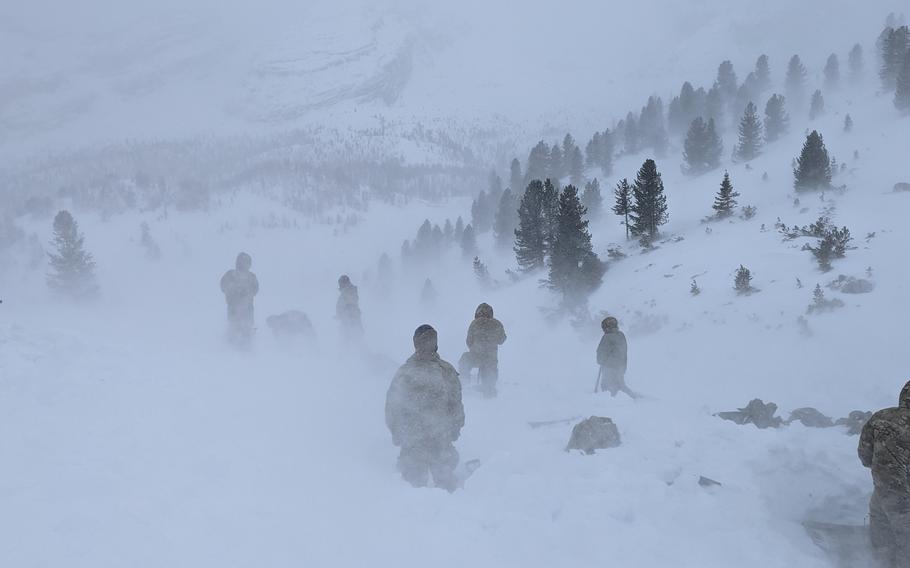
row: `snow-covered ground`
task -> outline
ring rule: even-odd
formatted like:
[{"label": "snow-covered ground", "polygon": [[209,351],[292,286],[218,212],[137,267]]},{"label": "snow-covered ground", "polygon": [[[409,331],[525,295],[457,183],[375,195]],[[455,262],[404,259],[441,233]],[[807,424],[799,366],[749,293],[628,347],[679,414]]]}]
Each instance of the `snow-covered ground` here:
[{"label": "snow-covered ground", "polygon": [[[862,525],[872,480],[856,459],[856,440],[840,428],[760,430],[719,420],[713,413],[743,406],[753,397],[776,402],[783,412],[810,405],[835,418],[892,405],[907,377],[906,314],[910,312],[906,250],[910,193],[892,193],[894,182],[909,181],[910,118],[898,118],[888,97],[875,95],[872,79],[861,89],[826,95],[828,114],[811,125],[793,108],[792,132],[750,165],[726,164],[742,203],[757,206],[755,219],[704,224],[723,171],[689,179],[681,174],[678,147],[657,162],[666,184],[671,219],[659,248],[643,255],[611,214],[591,227],[598,253],[619,244],[629,256],[611,264],[589,307],[616,315],[630,342],[629,386],[648,395],[639,401],[593,394],[598,331],[545,317],[555,300],[532,276],[514,284],[503,274],[515,261],[496,252],[488,234],[481,239],[482,257],[501,286],[483,290],[456,247],[427,270],[403,270],[397,250],[426,217],[434,222],[469,214],[468,200],[396,208],[373,202],[362,223],[345,232],[300,218],[296,228],[267,228],[262,220],[298,215],[262,197],[241,194],[206,213],[130,213],[108,217],[75,211],[97,264],[102,295],[96,303],[76,307],[54,299],[45,289],[43,260],[33,267],[25,249],[3,252],[0,291],[0,565],[89,567],[416,566],[660,566],[823,567],[831,564],[800,526],[807,519]],[[466,426],[457,445],[463,459],[481,459],[482,467],[455,494],[405,485],[395,470],[396,453],[382,419],[385,391],[396,367],[410,354],[413,328],[428,321],[439,330],[442,357],[457,361],[474,307],[483,300],[492,304],[510,336],[500,353],[500,396],[492,401],[466,390]],[[256,302],[258,333],[253,350],[239,353],[224,343],[224,305],[217,281],[241,249],[250,253],[262,287]],[[830,152],[849,167],[834,180],[847,191],[794,195],[789,161],[799,153],[807,126],[821,130]],[[800,240],[784,242],[773,224],[807,225],[824,212],[853,232],[855,248],[823,275]],[[369,355],[342,344],[333,318],[337,276],[343,272],[359,284]],[[574,420],[591,415],[611,416],[621,430],[623,445],[591,456],[563,452]],[[876,290],[860,296],[824,289],[847,304],[833,313],[807,316],[810,336],[798,326],[817,282],[824,286],[841,274],[865,278],[870,267]],[[289,309],[308,312],[319,334],[317,349],[289,348],[273,340],[264,317]],[[742,298],[732,290],[733,273],[742,263],[752,271],[758,292]],[[139,224],[145,220],[163,252],[160,261],[146,260],[139,243]],[[646,155],[619,158],[603,194],[621,177],[632,178]],[[386,251],[396,263],[391,290],[377,282],[377,260]],[[20,227],[47,243],[50,219],[19,218]],[[431,277],[440,297],[436,305],[422,306],[419,297],[424,278]],[[836,22],[867,17],[858,4],[843,2]],[[839,52],[873,34],[852,27]],[[853,133],[842,133],[843,114],[856,120]],[[711,50],[707,78],[724,55]],[[702,488],[699,475],[722,482],[720,487]],[[644,90],[676,90],[674,80]],[[572,420],[532,429],[528,422]],[[835,47],[819,40],[817,56]],[[605,117],[626,111],[610,104]],[[703,292],[689,295],[693,277]],[[772,60],[777,77],[785,60]]]}]

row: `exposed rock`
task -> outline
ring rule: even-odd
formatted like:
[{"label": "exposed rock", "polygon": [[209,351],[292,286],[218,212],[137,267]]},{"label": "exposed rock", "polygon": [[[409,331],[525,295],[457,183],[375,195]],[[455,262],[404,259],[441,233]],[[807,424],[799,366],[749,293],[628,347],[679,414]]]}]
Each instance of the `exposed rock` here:
[{"label": "exposed rock", "polygon": [[587,454],[593,454],[598,449],[604,449],[619,446],[621,442],[619,432],[617,427],[610,418],[606,417],[591,416],[575,425],[572,432],[566,451],[575,449],[580,450]]}]

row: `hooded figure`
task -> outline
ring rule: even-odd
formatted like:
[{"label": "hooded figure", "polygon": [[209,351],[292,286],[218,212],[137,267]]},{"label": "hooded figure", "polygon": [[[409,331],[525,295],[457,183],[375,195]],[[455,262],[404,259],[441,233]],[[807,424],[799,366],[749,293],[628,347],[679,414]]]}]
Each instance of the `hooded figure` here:
[{"label": "hooded figure", "polygon": [[873,548],[882,565],[888,567],[910,567],[910,382],[907,382],[900,393],[898,406],[881,410],[872,415],[862,430],[858,450],[859,458],[865,467],[871,468],[874,486],[874,490],[870,503],[870,535]]},{"label": "hooded figure", "polygon": [[338,279],[339,291],[339,297],[336,304],[336,317],[341,323],[343,333],[348,338],[352,338],[361,339],[363,332],[359,302],[358,288],[353,285],[350,279],[347,275],[343,275]]},{"label": "hooded figure", "polygon": [[467,333],[466,342],[469,351],[463,354],[459,361],[459,373],[466,379],[470,378],[472,369],[477,368],[484,395],[489,398],[496,396],[496,383],[498,379],[498,349],[506,340],[506,335],[502,323],[493,317],[493,309],[489,304],[481,303],[475,311],[475,318],[470,325]]},{"label": "hooded figure", "polygon": [[393,443],[400,448],[398,468],[403,478],[416,487],[426,486],[431,473],[435,486],[453,491],[458,483],[454,472],[460,457],[453,444],[459,437],[465,420],[460,380],[454,368],[437,354],[437,333],[430,325],[422,325],[415,330],[414,341],[415,352],[397,372],[388,390],[385,408],[386,424],[392,435]]},{"label": "hooded figure", "polygon": [[260,289],[257,277],[250,270],[252,261],[249,254],[242,252],[237,255],[234,269],[227,271],[223,276],[220,282],[221,289],[225,296],[229,329],[229,336],[232,341],[246,345],[252,337],[254,322],[254,312],[253,299]]},{"label": "hooded figure", "polygon": [[607,317],[602,322],[603,336],[597,348],[597,362],[600,367],[600,378],[598,382],[598,391],[609,391],[613,397],[620,391],[625,392],[634,398],[632,393],[625,384],[624,376],[627,368],[627,341],[625,336],[618,328],[618,320],[614,317]]}]

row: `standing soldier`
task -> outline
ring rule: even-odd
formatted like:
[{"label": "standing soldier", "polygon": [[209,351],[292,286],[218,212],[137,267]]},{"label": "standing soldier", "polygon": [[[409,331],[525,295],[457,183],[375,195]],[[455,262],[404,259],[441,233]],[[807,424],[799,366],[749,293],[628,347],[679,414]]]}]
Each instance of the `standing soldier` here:
[{"label": "standing soldier", "polygon": [[414,333],[415,352],[397,372],[388,390],[385,409],[386,423],[392,435],[394,444],[400,448],[398,467],[402,477],[416,487],[427,486],[430,472],[436,486],[453,492],[458,483],[454,472],[460,457],[453,444],[459,437],[465,420],[461,387],[457,373],[452,365],[441,359],[437,352],[438,344],[437,332],[430,325],[421,325]]},{"label": "standing soldier", "polygon": [[223,276],[220,282],[221,289],[225,296],[227,307],[227,315],[229,327],[228,336],[233,343],[243,346],[248,346],[252,337],[254,322],[254,312],[253,299],[259,290],[259,284],[256,275],[250,271],[251,263],[251,258],[249,254],[242,252],[237,255],[234,269],[227,271]]},{"label": "standing soldier", "polygon": [[466,342],[469,351],[463,354],[459,361],[459,373],[466,379],[470,378],[472,369],[477,368],[483,391],[485,397],[491,398],[496,396],[496,383],[498,379],[498,349],[506,340],[506,335],[502,323],[493,317],[493,309],[488,303],[480,303],[475,312],[475,318],[470,325],[467,333]]},{"label": "standing soldier", "polygon": [[910,568],[910,382],[906,382],[900,394],[898,407],[886,408],[875,413],[863,427],[858,448],[859,458],[865,467],[871,468],[874,486],[874,490],[870,503],[870,533],[872,546],[882,566],[889,568]]},{"label": "standing soldier", "polygon": [[600,367],[599,376],[595,392],[608,391],[613,397],[619,392],[624,392],[633,398],[637,398],[636,394],[627,387],[624,378],[627,367],[627,341],[625,335],[618,328],[618,320],[614,317],[607,317],[602,322],[602,329],[604,333],[597,349],[597,362]]},{"label": "standing soldier", "polygon": [[347,275],[343,275],[338,279],[339,291],[339,297],[336,304],[336,318],[340,321],[344,336],[349,339],[361,339],[363,334],[363,329],[361,319],[361,311],[359,305],[359,297],[357,287],[353,285],[350,279]]}]

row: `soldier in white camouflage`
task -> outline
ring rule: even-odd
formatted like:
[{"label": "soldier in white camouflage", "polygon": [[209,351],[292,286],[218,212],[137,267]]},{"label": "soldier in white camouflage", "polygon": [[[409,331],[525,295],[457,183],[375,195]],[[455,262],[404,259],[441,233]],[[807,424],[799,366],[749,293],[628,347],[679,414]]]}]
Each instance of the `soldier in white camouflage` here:
[{"label": "soldier in white camouflage", "polygon": [[507,339],[503,324],[494,317],[493,307],[486,303],[481,303],[475,311],[475,318],[470,325],[466,337],[467,352],[462,355],[459,361],[459,372],[465,380],[469,379],[473,369],[477,367],[484,397],[491,398],[496,396],[496,384],[498,380],[498,349]]},{"label": "soldier in white camouflage", "polygon": [[898,406],[881,410],[872,415],[863,428],[860,438],[858,450],[859,458],[865,467],[871,468],[874,486],[874,490],[870,503],[870,531],[872,546],[882,566],[889,568],[910,568],[910,382],[907,382],[900,393]]},{"label": "soldier in white camouflage", "polygon": [[457,486],[455,471],[460,457],[452,442],[458,439],[465,420],[461,385],[454,367],[439,357],[437,332],[430,325],[422,325],[415,330],[414,341],[415,352],[397,372],[388,390],[385,409],[386,423],[392,435],[394,444],[400,448],[398,467],[403,478],[416,487],[427,486],[431,473],[435,486],[454,492]]},{"label": "soldier in white camouflage", "polygon": [[225,296],[227,306],[228,336],[231,341],[242,346],[248,346],[252,337],[254,325],[254,312],[253,299],[259,290],[259,284],[256,275],[250,271],[252,261],[249,254],[242,252],[237,255],[234,269],[227,271],[223,276],[220,282],[220,287]]}]

